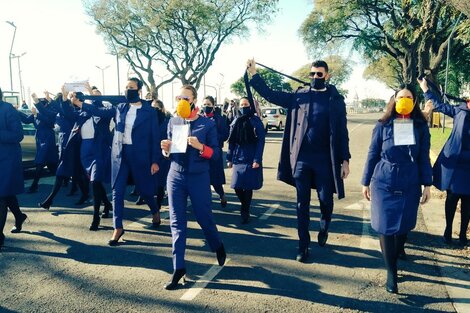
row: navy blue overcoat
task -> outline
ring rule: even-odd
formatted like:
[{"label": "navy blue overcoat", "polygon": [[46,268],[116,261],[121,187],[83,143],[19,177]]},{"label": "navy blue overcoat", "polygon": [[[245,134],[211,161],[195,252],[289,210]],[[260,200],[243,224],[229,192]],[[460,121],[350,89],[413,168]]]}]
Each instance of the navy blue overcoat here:
[{"label": "navy blue overcoat", "polygon": [[[308,121],[309,111],[311,107],[313,92],[308,88],[299,90],[295,93],[281,92],[271,90],[262,79],[258,73],[251,79],[250,83],[259,94],[268,101],[272,103],[283,107],[288,110],[281,151],[280,161],[278,168],[278,179],[295,187],[295,181],[293,177],[301,145],[308,128]],[[334,86],[328,84],[327,91],[329,94],[329,115],[330,131],[329,135],[330,147],[330,157],[332,161],[332,174],[334,179],[335,189],[339,199],[344,198],[345,194],[343,180],[341,176],[341,168],[343,161],[348,161],[351,157],[349,149],[349,140],[347,127],[346,110],[343,96],[340,95]],[[312,188],[316,187],[312,181]]]},{"label": "navy blue overcoat", "polygon": [[[242,145],[234,143],[229,143],[227,154],[227,161],[233,164],[231,184],[231,188],[250,190],[257,190],[261,188],[263,184],[263,171],[262,160],[265,143],[265,130],[259,116],[252,116],[250,119],[251,126],[254,128],[257,139],[256,143]],[[261,165],[257,168],[252,167],[253,161]],[[230,133],[232,131],[237,119],[237,117],[232,123]]]},{"label": "navy blue overcoat", "polygon": [[37,106],[38,110],[36,117],[32,114],[28,115],[22,112],[18,111],[21,117],[21,121],[25,124],[33,124],[36,129],[35,139],[36,141],[36,149],[35,164],[39,165],[50,164],[58,164],[58,152],[56,144],[54,128],[55,120],[55,114],[44,113],[44,110],[38,109],[45,105],[39,102]]},{"label": "navy blue overcoat", "polygon": [[214,121],[217,129],[219,156],[217,159],[210,159],[210,177],[211,185],[222,185],[226,183],[224,168],[224,163],[223,148],[224,142],[228,139],[229,131],[229,126],[227,123],[226,119],[219,114],[214,114],[210,119]]},{"label": "navy blue overcoat", "polygon": [[432,172],[429,155],[430,143],[429,128],[424,120],[413,120],[414,127],[415,145],[394,146],[393,119],[385,123],[378,122],[374,129],[361,183],[365,186],[370,186],[371,198],[371,222],[372,228],[381,234],[387,235],[404,234],[415,228],[422,184],[429,187],[432,183]]},{"label": "navy blue overcoat", "polygon": [[24,136],[21,121],[16,109],[9,103],[0,100],[0,168],[2,172],[0,176],[0,197],[11,196],[22,193],[24,190],[24,184],[22,162],[22,155],[20,142],[22,141]]},{"label": "navy blue overcoat", "polygon": [[[142,106],[137,112],[131,135],[133,148],[135,152],[134,158],[129,162],[134,162],[140,171],[133,178],[135,182],[139,181],[141,186],[145,186],[146,190],[140,192],[144,194],[154,194],[156,189],[155,186],[155,179],[151,174],[151,165],[154,163],[159,164],[161,159],[160,138],[158,123],[157,113],[148,101],[142,101]],[[126,115],[129,110],[130,104],[126,103],[122,103],[118,105],[110,107],[99,107],[84,104],[82,109],[96,116],[103,118],[115,118],[115,125],[112,144],[111,159],[111,182],[113,189],[121,166],[122,159],[123,137],[125,126]]]},{"label": "navy blue overcoat", "polygon": [[468,127],[464,129],[466,119],[470,119],[470,111],[465,103],[457,107],[449,104],[440,102],[436,96],[429,91],[425,93],[425,98],[433,101],[434,111],[441,112],[454,119],[453,121],[454,125],[451,133],[440,153],[433,167],[433,185],[441,191],[450,190],[455,193],[470,195],[470,150],[462,149],[462,142],[465,140],[470,140],[470,135]]}]

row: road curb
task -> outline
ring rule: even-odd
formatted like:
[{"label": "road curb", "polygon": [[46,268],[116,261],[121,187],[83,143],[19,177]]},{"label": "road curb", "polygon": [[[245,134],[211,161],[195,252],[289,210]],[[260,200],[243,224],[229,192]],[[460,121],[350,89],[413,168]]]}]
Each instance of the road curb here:
[{"label": "road curb", "polygon": [[[456,266],[449,266],[449,259],[456,263],[463,259],[458,257],[452,248],[447,249],[445,248],[434,247],[440,253],[435,253],[436,259],[441,275],[441,279],[447,291],[448,295],[451,300],[455,310],[459,313],[470,312],[470,272],[463,267],[459,268]],[[421,210],[426,227],[429,234],[434,235],[440,238],[444,232],[445,224],[444,199],[435,198],[430,200],[430,202],[426,205]],[[430,151],[430,158],[433,165],[438,157],[434,152]],[[455,217],[454,221],[458,219]]]}]

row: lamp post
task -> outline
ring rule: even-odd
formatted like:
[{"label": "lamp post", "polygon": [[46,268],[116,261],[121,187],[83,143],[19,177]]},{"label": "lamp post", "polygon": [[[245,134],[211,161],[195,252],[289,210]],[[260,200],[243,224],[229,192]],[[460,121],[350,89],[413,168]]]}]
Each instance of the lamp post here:
[{"label": "lamp post", "polygon": [[[217,100],[218,96],[217,89],[215,86],[208,85],[204,85],[204,87],[208,87],[213,88],[215,92],[215,97],[216,103],[217,105]],[[206,94],[203,96],[207,96]]]},{"label": "lamp post", "polygon": [[20,58],[26,54],[26,52],[24,52],[20,55],[11,54],[11,59],[16,58],[17,58],[18,62],[18,71],[20,86],[20,91],[21,99],[23,102],[24,98],[24,90],[22,82],[21,69],[20,62]]},{"label": "lamp post", "polygon": [[7,23],[13,27],[14,27],[14,32],[11,44],[9,56],[9,61],[10,75],[11,91],[13,91],[13,87],[12,70],[12,51],[14,43],[17,28],[16,25],[11,21],[6,21],[6,23]]},{"label": "lamp post", "polygon": [[101,70],[102,78],[102,84],[103,94],[105,94],[105,89],[104,72],[107,68],[111,67],[109,65],[103,68],[100,68],[102,67],[96,65],[97,68]]}]

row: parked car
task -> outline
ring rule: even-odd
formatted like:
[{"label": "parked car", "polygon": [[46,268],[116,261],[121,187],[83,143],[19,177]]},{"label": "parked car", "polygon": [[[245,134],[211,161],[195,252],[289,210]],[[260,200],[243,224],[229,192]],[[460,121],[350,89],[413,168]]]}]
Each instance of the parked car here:
[{"label": "parked car", "polygon": [[283,130],[284,127],[286,122],[286,116],[287,114],[285,109],[280,107],[271,107],[269,108],[263,108],[262,111],[264,117],[266,118],[267,122],[267,127],[270,128],[276,127],[279,130]]},{"label": "parked car", "polygon": [[[34,163],[36,152],[36,147],[35,136],[36,130],[33,124],[22,124],[23,128],[24,139],[21,142],[22,153],[22,157],[23,169],[27,169],[35,167],[35,163]],[[20,109],[18,110],[26,114],[30,114],[32,113],[30,109]]]}]

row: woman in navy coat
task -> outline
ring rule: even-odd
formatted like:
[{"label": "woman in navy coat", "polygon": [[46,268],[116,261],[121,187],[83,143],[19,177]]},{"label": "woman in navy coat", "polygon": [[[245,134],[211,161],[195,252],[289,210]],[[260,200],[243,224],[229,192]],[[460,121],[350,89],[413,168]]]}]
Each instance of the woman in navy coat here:
[{"label": "woman in navy coat", "polygon": [[49,108],[50,104],[46,99],[40,101],[33,93],[33,98],[37,107],[32,109],[32,114],[28,115],[19,111],[21,120],[24,124],[33,124],[36,129],[35,139],[36,141],[36,154],[35,159],[36,169],[33,181],[27,193],[33,193],[37,191],[40,177],[45,164],[51,172],[55,172],[57,167],[58,159],[57,147],[56,147],[54,127],[56,111]]},{"label": "woman in navy coat", "polygon": [[7,208],[10,208],[15,217],[15,226],[12,230],[13,233],[21,231],[23,222],[28,217],[20,211],[16,195],[24,192],[24,186],[22,160],[22,156],[20,143],[23,139],[23,129],[21,123],[20,117],[14,107],[9,103],[3,101],[3,95],[0,88],[0,168],[2,171],[2,175],[0,175],[0,250],[3,245],[5,238],[3,231],[6,222],[7,214]]},{"label": "woman in navy coat", "polygon": [[223,186],[226,182],[224,168],[223,152],[223,148],[224,142],[228,139],[229,131],[229,126],[225,118],[215,111],[215,99],[211,96],[207,96],[203,102],[203,112],[204,116],[214,121],[216,125],[218,139],[219,159],[211,159],[210,164],[210,176],[211,184],[218,195],[219,195],[221,204],[222,207],[226,207],[227,203]]},{"label": "woman in navy coat", "polygon": [[[167,178],[171,161],[167,158],[161,158],[160,160],[158,173],[156,175],[156,199],[158,210],[160,210],[162,205],[165,194]],[[161,140],[167,140],[167,131],[169,122],[172,116],[165,109],[163,102],[159,100],[153,100],[152,105],[157,111],[159,131]]]},{"label": "woman in navy coat", "polygon": [[68,93],[63,85],[62,90],[62,95],[57,100],[57,111],[56,121],[59,126],[59,139],[60,153],[59,164],[56,171],[56,178],[51,192],[46,199],[37,205],[49,211],[55,197],[66,180],[71,177],[75,177],[82,192],[82,196],[76,204],[79,205],[83,204],[88,198],[89,191],[88,182],[84,174],[83,168],[80,162],[80,155],[81,137],[78,130],[87,118],[84,113],[79,114],[77,108],[78,103],[84,100],[83,93],[79,92],[70,93],[70,101],[67,97]]},{"label": "woman in navy coat", "polygon": [[396,92],[387,106],[386,112],[376,125],[373,131],[369,151],[362,178],[363,192],[364,197],[371,202],[371,224],[373,229],[378,232],[383,256],[387,270],[387,276],[386,291],[397,294],[397,261],[398,251],[402,250],[408,232],[416,227],[417,214],[421,196],[421,203],[426,203],[430,197],[430,186],[432,182],[432,173],[429,155],[430,143],[430,135],[426,120],[418,106],[414,104],[416,96],[407,86]]},{"label": "woman in navy coat", "polygon": [[233,167],[231,185],[234,189],[241,203],[241,220],[242,224],[248,223],[250,213],[249,210],[252,200],[253,190],[257,190],[261,188],[263,184],[263,179],[262,158],[265,142],[265,131],[262,123],[259,117],[255,116],[247,97],[240,98],[240,111],[241,115],[234,120],[231,125],[229,140],[229,145],[227,155],[227,164],[229,168]]},{"label": "woman in navy coat", "polygon": [[138,78],[130,78],[127,83],[126,90],[126,96],[127,102],[108,108],[103,107],[99,108],[92,105],[83,105],[82,109],[96,117],[105,118],[115,118],[115,124],[111,155],[111,183],[113,190],[113,213],[114,233],[108,244],[112,246],[118,245],[119,240],[124,233],[123,222],[124,197],[128,176],[132,174],[137,191],[143,198],[149,207],[153,215],[152,224],[160,225],[160,214],[155,201],[153,197],[155,193],[155,178],[152,176],[158,172],[161,155],[159,144],[160,139],[157,114],[148,102],[140,99],[143,84]]},{"label": "woman in navy coat", "polygon": [[427,106],[426,110],[430,111],[434,110],[445,114],[453,119],[454,126],[450,135],[439,155],[433,168],[433,185],[441,191],[446,191],[447,195],[445,205],[446,226],[443,237],[444,241],[449,245],[452,241],[452,226],[457,204],[460,198],[461,204],[461,224],[459,236],[459,242],[464,246],[468,244],[468,240],[466,235],[470,218],[470,186],[469,182],[470,172],[470,101],[459,106],[453,106],[447,103],[442,102],[429,90],[426,79],[419,81],[422,89],[425,93],[425,98],[432,101],[432,104]]},{"label": "woman in navy coat", "polygon": [[[110,179],[110,168],[111,146],[112,136],[110,130],[110,125],[111,117],[94,117],[91,113],[86,111],[87,104],[79,100],[77,103],[82,112],[75,113],[84,116],[84,121],[80,128],[81,141],[80,154],[81,163],[89,180],[91,181],[93,192],[93,205],[94,209],[93,220],[89,229],[96,232],[100,223],[100,208],[102,201],[104,204],[104,209],[103,216],[107,217],[109,213],[112,209],[112,205],[108,199],[103,183],[109,183]],[[101,100],[94,100],[91,105],[98,109],[103,107]],[[88,86],[90,94],[97,96],[102,95],[99,91]]]},{"label": "woman in navy coat", "polygon": [[[194,214],[198,223],[201,227],[212,251],[216,252],[218,263],[221,267],[225,263],[226,255],[225,250],[212,215],[211,204],[210,176],[209,172],[210,164],[209,160],[218,158],[219,148],[215,123],[209,119],[198,115],[198,108],[195,107],[197,92],[193,86],[185,85],[181,89],[177,111],[180,116],[174,117],[170,120],[168,127],[168,139],[161,141],[162,152],[171,159],[171,163],[167,183],[170,217],[170,222],[173,244],[173,265],[174,271],[171,281],[164,286],[168,290],[176,289],[179,281],[186,273],[184,256],[186,247],[187,220],[186,215],[188,195],[190,199]],[[170,154],[170,149],[178,128],[184,130],[187,124],[189,128],[187,140],[188,145],[185,152]],[[180,132],[178,135],[185,136]]]}]

